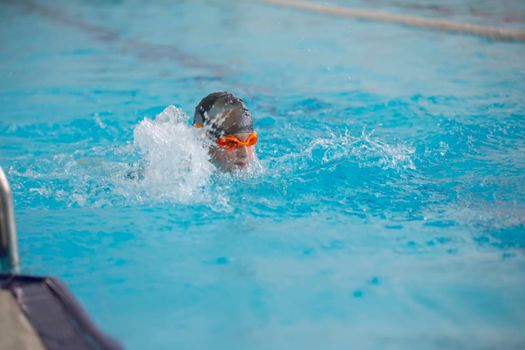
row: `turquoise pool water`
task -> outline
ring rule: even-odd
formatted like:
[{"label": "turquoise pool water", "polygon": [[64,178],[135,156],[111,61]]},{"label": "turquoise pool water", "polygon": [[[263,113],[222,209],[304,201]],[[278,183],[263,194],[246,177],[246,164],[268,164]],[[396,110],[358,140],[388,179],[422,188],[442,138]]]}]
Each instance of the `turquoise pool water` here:
[{"label": "turquoise pool water", "polygon": [[[160,2],[147,6],[137,1],[54,2],[10,1],[0,3],[0,161],[13,187],[23,272],[54,275],[66,282],[101,327],[131,349],[517,349],[525,347],[525,254],[525,45],[387,24],[351,20],[253,2],[231,1],[198,1]],[[262,169],[249,176],[228,176],[212,173],[204,156],[190,164],[188,150],[198,150],[190,129],[161,123],[155,116],[172,104],[191,116],[195,104],[209,92],[226,89],[242,96],[253,113],[260,140],[257,150]],[[523,29],[525,9],[521,1],[506,1],[494,6],[484,2],[333,1],[345,5],[464,20]],[[146,159],[146,178],[141,182],[125,177]]]}]

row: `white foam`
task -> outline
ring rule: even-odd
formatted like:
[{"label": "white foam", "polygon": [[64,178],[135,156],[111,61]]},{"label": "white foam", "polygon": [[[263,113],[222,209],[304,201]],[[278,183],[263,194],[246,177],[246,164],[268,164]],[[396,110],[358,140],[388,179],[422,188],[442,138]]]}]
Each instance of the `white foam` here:
[{"label": "white foam", "polygon": [[406,144],[398,144],[392,145],[372,136],[374,131],[367,133],[364,129],[360,136],[353,136],[347,131],[341,134],[330,133],[329,137],[314,139],[302,153],[312,158],[313,151],[318,150],[323,151],[322,162],[326,163],[343,158],[350,157],[356,158],[361,166],[378,166],[384,169],[394,169],[398,170],[407,169],[415,170],[415,165],[411,157],[415,152],[414,148]]},{"label": "white foam", "polygon": [[188,125],[188,117],[182,110],[170,105],[153,120],[146,118],[137,125],[134,130],[134,140],[133,144],[140,153],[143,159],[139,168],[137,176],[140,180],[135,181],[135,190],[142,190],[144,195],[151,199],[184,202],[190,202],[202,200],[207,197],[202,189],[208,184],[215,167],[211,164],[206,144],[199,132]]}]

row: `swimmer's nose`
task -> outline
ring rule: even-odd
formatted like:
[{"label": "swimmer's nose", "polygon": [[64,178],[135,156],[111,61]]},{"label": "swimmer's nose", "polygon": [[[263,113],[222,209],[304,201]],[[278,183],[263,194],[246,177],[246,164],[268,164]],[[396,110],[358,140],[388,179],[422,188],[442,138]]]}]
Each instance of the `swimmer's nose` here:
[{"label": "swimmer's nose", "polygon": [[248,158],[248,154],[249,154],[247,146],[242,146],[237,148],[237,154],[238,158],[243,159]]}]

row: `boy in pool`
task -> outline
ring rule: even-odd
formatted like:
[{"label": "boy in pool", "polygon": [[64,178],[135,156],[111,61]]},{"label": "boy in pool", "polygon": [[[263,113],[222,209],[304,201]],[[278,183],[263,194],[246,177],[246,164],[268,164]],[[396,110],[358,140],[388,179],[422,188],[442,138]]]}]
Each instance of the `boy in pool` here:
[{"label": "boy in pool", "polygon": [[192,125],[197,128],[203,128],[212,141],[209,151],[213,161],[221,170],[230,171],[247,168],[253,160],[255,156],[255,151],[254,147],[258,139],[257,134],[254,130],[252,117],[250,112],[242,100],[230,93],[226,92],[216,92],[210,94],[201,100],[196,107]]}]

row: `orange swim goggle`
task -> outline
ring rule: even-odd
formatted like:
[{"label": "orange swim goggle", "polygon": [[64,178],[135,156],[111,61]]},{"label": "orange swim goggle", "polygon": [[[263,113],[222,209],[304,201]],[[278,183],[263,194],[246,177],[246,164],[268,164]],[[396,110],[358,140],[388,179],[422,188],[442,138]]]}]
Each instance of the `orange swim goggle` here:
[{"label": "orange swim goggle", "polygon": [[240,147],[244,146],[248,147],[253,146],[257,143],[258,139],[258,134],[254,131],[244,140],[246,141],[241,141],[238,137],[231,135],[224,136],[218,137],[216,141],[218,145],[222,148],[230,150]]}]

